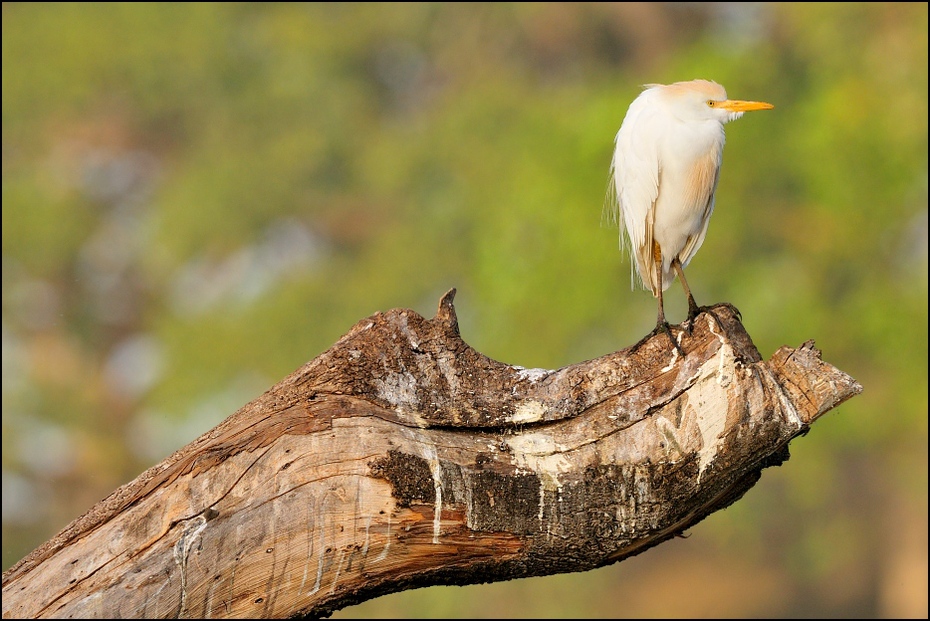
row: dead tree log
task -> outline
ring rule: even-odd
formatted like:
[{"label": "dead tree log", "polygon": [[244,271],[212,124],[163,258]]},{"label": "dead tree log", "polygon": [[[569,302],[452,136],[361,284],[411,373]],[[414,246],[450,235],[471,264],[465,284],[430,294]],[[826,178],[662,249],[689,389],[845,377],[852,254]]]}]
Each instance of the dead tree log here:
[{"label": "dead tree log", "polygon": [[119,489],[2,575],[3,617],[283,617],[324,614],[379,595],[433,584],[464,584],[591,569],[637,554],[679,533],[741,497],[759,479],[761,470],[788,459],[788,444],[822,414],[862,391],[857,381],[823,361],[812,343],[781,349],[764,363],[732,306],[720,305],[698,317],[690,335],[682,331],[683,358],[662,333],[628,349],[556,370],[526,369],[493,361],[468,346],[459,336],[452,291],[442,298],[437,316],[430,321],[409,310],[395,310],[365,318],[329,349],[201,437]]}]

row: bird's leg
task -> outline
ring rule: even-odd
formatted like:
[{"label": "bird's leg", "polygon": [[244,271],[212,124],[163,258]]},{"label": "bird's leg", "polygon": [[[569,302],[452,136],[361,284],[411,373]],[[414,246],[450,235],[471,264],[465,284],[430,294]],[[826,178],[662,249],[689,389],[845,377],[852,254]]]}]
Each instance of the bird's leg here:
[{"label": "bird's leg", "polygon": [[676,272],[681,282],[688,299],[689,309],[688,318],[689,334],[693,328],[694,321],[698,315],[704,312],[709,313],[720,327],[724,325],[713,311],[711,306],[705,307],[699,307],[694,300],[686,280],[679,260],[676,258],[672,261],[672,265]]},{"label": "bird's leg", "polygon": [[672,344],[683,358],[686,354],[672,334],[668,323],[665,318],[664,309],[662,279],[662,260],[661,249],[657,242],[653,241],[653,254],[656,272],[656,276],[658,304],[658,315],[656,328],[654,332],[662,331],[667,335]]},{"label": "bird's leg", "polygon": [[673,259],[671,264],[677,274],[687,298],[689,308],[688,317],[689,333],[693,325],[694,320],[703,310],[696,304],[686,280],[681,263],[677,257]]}]

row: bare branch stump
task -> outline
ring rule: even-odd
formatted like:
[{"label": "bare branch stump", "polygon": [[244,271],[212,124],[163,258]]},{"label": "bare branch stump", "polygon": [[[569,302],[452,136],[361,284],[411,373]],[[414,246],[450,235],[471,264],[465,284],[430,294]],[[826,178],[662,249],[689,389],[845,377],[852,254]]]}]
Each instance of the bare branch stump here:
[{"label": "bare branch stump", "polygon": [[788,443],[827,411],[862,391],[858,382],[825,362],[810,341],[795,349],[783,347],[764,363],[732,306],[720,305],[697,317],[691,334],[680,330],[683,358],[664,334],[645,339],[634,347],[557,370],[526,369],[493,361],[468,346],[459,336],[451,291],[442,298],[436,318],[428,320],[409,310],[395,310],[363,319],[333,346],[204,435],[122,487],[2,575],[2,604],[5,617],[283,617],[324,614],[379,595],[434,584],[467,584],[591,569],[629,557],[672,537],[741,497],[759,479],[762,469],[788,459]]}]

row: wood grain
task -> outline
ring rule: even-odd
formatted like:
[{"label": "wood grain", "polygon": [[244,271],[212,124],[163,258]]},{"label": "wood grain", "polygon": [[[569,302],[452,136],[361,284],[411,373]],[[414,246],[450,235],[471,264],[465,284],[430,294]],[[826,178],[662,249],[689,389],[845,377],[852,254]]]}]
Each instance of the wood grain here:
[{"label": "wood grain", "polygon": [[497,362],[475,351],[460,338],[452,302],[454,290],[445,295],[433,320],[404,309],[376,314],[359,322],[337,343],[208,432],[120,489],[3,574],[3,617],[143,618],[319,616],[378,595],[434,584],[464,584],[590,569],[621,560],[666,540],[742,496],[766,468],[788,459],[788,443],[820,416],[862,390],[852,378],[823,361],[812,343],[780,350],[763,362],[733,307],[724,304],[698,316],[691,332],[675,329],[686,355],[681,357],[663,333],[610,355],[555,370],[526,369]]}]

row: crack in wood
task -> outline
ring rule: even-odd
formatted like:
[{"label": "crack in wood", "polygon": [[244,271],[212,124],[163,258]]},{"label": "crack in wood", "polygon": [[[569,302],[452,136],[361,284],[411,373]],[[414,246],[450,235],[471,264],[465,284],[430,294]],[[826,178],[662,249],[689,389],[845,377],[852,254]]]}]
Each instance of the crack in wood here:
[{"label": "crack in wood", "polygon": [[186,615],[242,617],[320,616],[366,598],[428,584],[464,584],[595,568],[634,555],[676,535],[739,498],[758,480],[763,469],[786,461],[789,443],[825,412],[862,391],[854,379],[822,361],[812,342],[795,351],[784,347],[764,363],[731,305],[718,305],[679,333],[686,356],[680,358],[664,334],[646,338],[634,347],[556,370],[527,369],[494,361],[469,347],[459,335],[451,291],[444,296],[433,320],[404,309],[378,313],[358,323],[333,346],[193,442],[119,489],[3,574],[3,617],[60,616],[156,617]]}]

